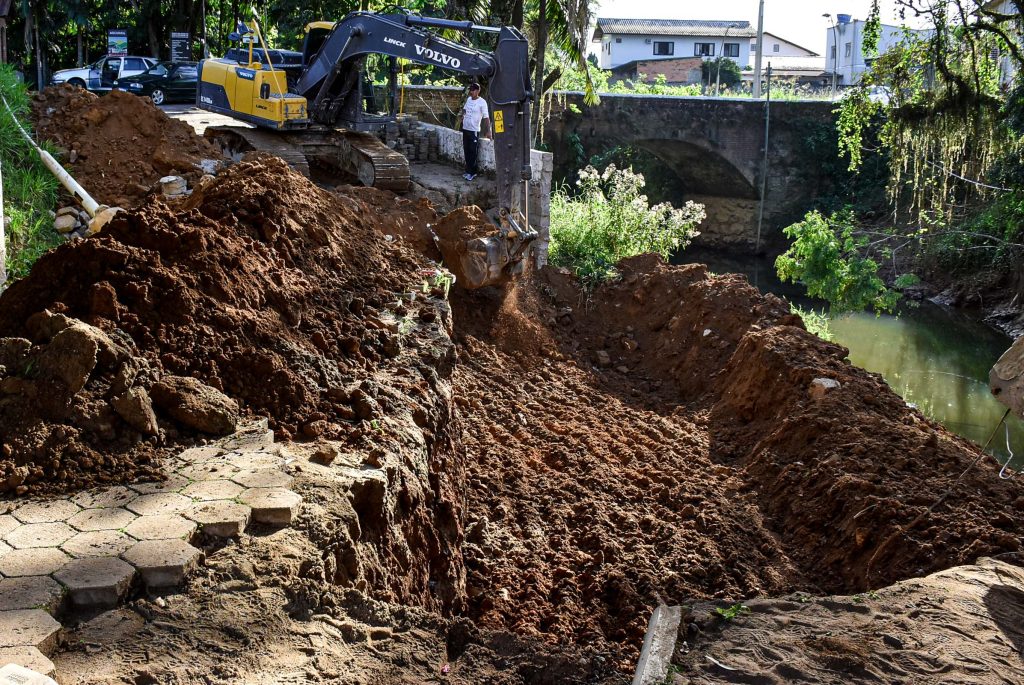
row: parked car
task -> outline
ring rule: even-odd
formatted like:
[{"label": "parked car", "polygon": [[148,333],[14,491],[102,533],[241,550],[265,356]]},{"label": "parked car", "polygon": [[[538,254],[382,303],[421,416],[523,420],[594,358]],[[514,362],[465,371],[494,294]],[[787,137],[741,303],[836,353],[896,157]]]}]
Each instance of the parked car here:
[{"label": "parked car", "polygon": [[51,84],[69,83],[89,90],[93,92],[104,93],[112,89],[114,82],[121,78],[143,73],[158,62],[152,57],[120,56],[105,56],[89,66],[71,69],[59,70],[52,75]]},{"label": "parked car", "polygon": [[119,79],[114,84],[114,88],[135,94],[149,96],[157,106],[173,100],[188,101],[195,102],[196,96],[198,74],[196,62],[177,62],[165,61],[155,65],[142,74]]}]

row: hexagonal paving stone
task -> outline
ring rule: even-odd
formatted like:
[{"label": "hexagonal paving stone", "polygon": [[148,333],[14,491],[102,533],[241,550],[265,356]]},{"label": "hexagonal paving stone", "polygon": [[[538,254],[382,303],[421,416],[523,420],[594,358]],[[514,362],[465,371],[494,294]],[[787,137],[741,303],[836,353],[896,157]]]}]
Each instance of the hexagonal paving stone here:
[{"label": "hexagonal paving stone", "polygon": [[225,449],[236,451],[245,451],[258,449],[262,447],[269,446],[274,444],[274,436],[273,431],[267,429],[239,432],[234,435],[223,440],[223,445]]},{"label": "hexagonal paving stone", "polygon": [[238,496],[244,489],[241,485],[227,480],[212,480],[208,481],[198,481],[190,485],[183,490],[181,494],[200,501],[221,500],[230,500]]},{"label": "hexagonal paving stone", "polygon": [[278,469],[264,469],[262,470],[247,470],[239,473],[232,477],[233,481],[247,488],[266,488],[289,487],[293,480],[292,476]]},{"label": "hexagonal paving stone", "polygon": [[159,481],[131,484],[129,487],[134,491],[140,494],[146,494],[169,493],[177,492],[187,486],[190,482],[186,477],[171,473],[165,481]]},{"label": "hexagonal paving stone", "polygon": [[135,543],[135,540],[119,530],[101,530],[77,533],[60,547],[66,552],[75,557],[115,557],[119,555]]},{"label": "hexagonal paving stone", "polygon": [[29,502],[17,508],[13,513],[14,517],[23,523],[30,524],[56,522],[64,521],[72,515],[80,511],[80,507],[69,500],[64,499],[39,502]]},{"label": "hexagonal paving stone", "polygon": [[[0,669],[0,682],[4,682],[3,678],[12,675],[19,679],[11,680],[9,677],[7,682],[16,682],[34,685],[40,681],[31,679],[33,675],[38,674],[52,679],[55,674],[55,667],[52,661],[35,647],[29,646],[0,648],[0,663],[8,664]],[[18,673],[15,665],[32,671],[35,674]]]},{"label": "hexagonal paving stone", "polygon": [[51,654],[58,644],[61,625],[42,609],[30,609],[28,610],[16,610],[0,612],[0,647],[34,646],[44,654]]},{"label": "hexagonal paving stone", "polygon": [[276,525],[286,525],[290,524],[295,515],[302,500],[298,494],[282,488],[255,488],[244,491],[238,498],[240,502],[252,508],[252,520],[261,523]]},{"label": "hexagonal paving stone", "polygon": [[0,579],[0,611],[24,609],[41,608],[52,614],[59,610],[63,602],[64,594],[64,588],[48,576],[29,576],[24,577]]},{"label": "hexagonal paving stone", "polygon": [[224,448],[207,446],[205,447],[198,447],[187,449],[180,453],[176,458],[185,463],[192,463],[205,462],[214,459],[225,452]]},{"label": "hexagonal paving stone", "polygon": [[0,536],[6,535],[21,524],[13,515],[0,515]]},{"label": "hexagonal paving stone", "polygon": [[21,526],[10,533],[5,537],[5,541],[11,546],[16,549],[55,547],[64,542],[75,534],[75,530],[62,521],[52,523],[44,523],[28,524]]},{"label": "hexagonal paving stone", "polygon": [[156,493],[147,495],[140,495],[127,505],[130,510],[140,515],[162,515],[180,513],[186,510],[191,506],[192,502],[189,498],[177,493]]},{"label": "hexagonal paving stone", "polygon": [[143,516],[137,519],[125,529],[126,533],[140,540],[179,539],[189,539],[195,532],[198,526],[195,522],[177,514],[167,514],[163,515]]},{"label": "hexagonal paving stone", "polygon": [[228,461],[233,464],[244,470],[279,469],[285,465],[285,460],[277,454],[264,451],[258,451],[254,452],[247,452],[232,454],[227,457]]},{"label": "hexagonal paving stone", "polygon": [[234,475],[239,472],[240,468],[227,460],[218,460],[192,464],[178,471],[179,474],[192,480],[201,481],[229,479]]},{"label": "hexagonal paving stone", "polygon": [[82,531],[115,530],[124,528],[136,518],[135,514],[123,508],[116,507],[114,508],[86,509],[68,519],[68,523],[77,529]]},{"label": "hexagonal paving stone", "polygon": [[79,493],[71,499],[84,509],[105,508],[122,507],[136,496],[135,492],[124,486],[115,486],[106,488]]},{"label": "hexagonal paving stone", "polygon": [[222,500],[196,504],[195,508],[186,514],[190,518],[199,524],[203,534],[221,538],[236,537],[243,532],[251,517],[251,510],[248,506],[231,501]]},{"label": "hexagonal paving stone", "polygon": [[0,558],[0,574],[6,577],[19,577],[50,574],[58,570],[72,559],[60,549],[54,548],[14,549]]},{"label": "hexagonal paving stone", "polygon": [[4,542],[0,541],[0,557],[2,557],[8,553],[12,551],[12,548]]},{"label": "hexagonal paving stone", "polygon": [[198,563],[202,556],[200,550],[181,540],[149,540],[139,542],[122,555],[123,559],[136,567],[148,588],[178,586]]},{"label": "hexagonal paving stone", "polygon": [[74,560],[54,575],[55,579],[67,587],[70,601],[78,608],[111,608],[116,606],[127,591],[135,574],[136,568],[118,558],[104,557],[102,558],[86,558]]}]

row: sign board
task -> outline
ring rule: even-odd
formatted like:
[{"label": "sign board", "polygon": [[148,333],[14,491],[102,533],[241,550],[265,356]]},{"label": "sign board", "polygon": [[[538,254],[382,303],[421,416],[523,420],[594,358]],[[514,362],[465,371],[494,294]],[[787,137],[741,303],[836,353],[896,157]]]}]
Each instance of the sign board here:
[{"label": "sign board", "polygon": [[108,29],[107,34],[107,43],[108,47],[107,54],[110,56],[124,56],[128,54],[128,42],[127,31],[124,29]]},{"label": "sign board", "polygon": [[172,61],[191,61],[191,53],[190,34],[186,32],[172,32],[170,35],[170,56]]}]

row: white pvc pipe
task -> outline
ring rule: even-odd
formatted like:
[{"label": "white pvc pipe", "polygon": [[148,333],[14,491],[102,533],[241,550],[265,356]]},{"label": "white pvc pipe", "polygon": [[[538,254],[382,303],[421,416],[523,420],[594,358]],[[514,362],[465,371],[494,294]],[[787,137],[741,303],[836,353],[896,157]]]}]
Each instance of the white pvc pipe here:
[{"label": "white pvc pipe", "polygon": [[54,157],[38,146],[21,126],[3,95],[0,93],[0,98],[3,102],[15,125],[24,138],[38,153],[43,163],[57,178],[68,191],[79,198],[84,208],[91,217],[95,217],[102,208],[88,193],[59,163]]}]

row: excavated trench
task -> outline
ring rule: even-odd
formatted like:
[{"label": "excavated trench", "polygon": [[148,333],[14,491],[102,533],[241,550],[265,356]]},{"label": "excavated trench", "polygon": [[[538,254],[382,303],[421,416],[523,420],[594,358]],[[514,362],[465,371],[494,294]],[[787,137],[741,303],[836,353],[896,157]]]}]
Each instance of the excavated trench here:
[{"label": "excavated trench", "polygon": [[[24,340],[35,349],[48,341],[26,322],[45,308],[81,320],[129,344],[146,363],[145,385],[167,374],[192,376],[236,399],[247,414],[267,416],[280,438],[329,443],[364,460],[343,496],[312,498],[326,513],[297,526],[324,554],[310,563],[325,580],[394,603],[415,605],[587,657],[557,682],[594,681],[609,668],[615,683],[635,665],[650,609],[659,602],[780,595],[796,590],[829,593],[861,591],[990,555],[1021,550],[1023,495],[984,469],[972,469],[934,511],[916,521],[976,458],[978,449],[912,410],[879,378],[845,362],[846,350],[808,334],[783,300],[760,294],[740,276],[713,276],[702,266],[672,267],[646,256],[623,263],[621,280],[587,293],[566,274],[548,267],[503,290],[445,292],[432,278],[432,207],[381,191],[347,188],[325,192],[275,159],[257,158],[230,167],[184,201],[167,203],[147,194],[97,238],[70,242],[41,259],[29,276],[0,295],[0,338]],[[34,493],[136,478],[138,461],[157,466],[163,453],[198,436],[158,412],[160,434],[147,441],[109,409],[109,381],[93,377],[63,406],[39,410],[24,389],[39,393],[61,382],[6,364],[0,411],[17,411],[0,426],[0,484],[15,472]],[[540,669],[524,680],[548,683],[556,671]]]}]

